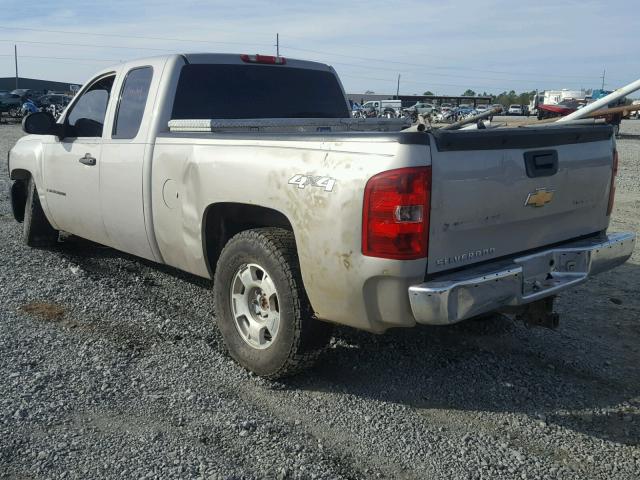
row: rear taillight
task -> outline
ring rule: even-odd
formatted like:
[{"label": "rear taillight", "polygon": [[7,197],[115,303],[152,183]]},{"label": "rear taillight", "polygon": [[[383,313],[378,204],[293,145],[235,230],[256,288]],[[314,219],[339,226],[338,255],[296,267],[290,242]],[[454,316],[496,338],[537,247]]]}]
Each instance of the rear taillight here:
[{"label": "rear taillight", "polygon": [[362,236],[362,253],[367,256],[406,260],[427,257],[431,183],[431,167],[413,167],[387,171],[370,178],[365,187],[364,198]]},{"label": "rear taillight", "polygon": [[240,56],[241,60],[247,63],[271,64],[274,65],[282,65],[286,64],[286,60],[284,57],[276,56],[260,55],[258,54],[254,55],[242,54]]},{"label": "rear taillight", "polygon": [[619,164],[618,154],[617,150],[613,149],[612,170],[609,197],[607,211],[607,216],[609,216],[612,212],[615,196],[615,179],[617,175],[618,169],[618,162]]}]

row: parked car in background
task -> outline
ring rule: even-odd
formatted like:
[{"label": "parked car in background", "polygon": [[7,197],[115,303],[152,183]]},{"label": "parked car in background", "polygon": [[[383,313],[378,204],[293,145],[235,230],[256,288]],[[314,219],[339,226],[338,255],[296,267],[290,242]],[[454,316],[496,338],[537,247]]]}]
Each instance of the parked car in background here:
[{"label": "parked car in background", "polygon": [[477,110],[472,107],[468,105],[464,105],[455,109],[456,112],[458,116],[463,118],[469,116],[477,114]]},{"label": "parked car in background", "polygon": [[495,104],[491,105],[491,108],[496,109],[498,114],[499,113],[501,114],[504,113],[506,111],[505,107],[501,104]]},{"label": "parked car in background", "polygon": [[436,121],[445,122],[449,123],[458,121],[473,115],[478,114],[476,110],[467,106],[460,106],[462,107],[448,108],[443,108],[441,112],[435,116]]},{"label": "parked car in background", "polygon": [[69,104],[73,97],[63,94],[48,94],[38,98],[36,101],[37,107],[41,110],[49,112],[56,118],[61,114],[65,107]]},{"label": "parked car in background", "polygon": [[389,107],[395,110],[396,113],[401,111],[402,107],[401,100],[396,100],[389,99],[385,100],[381,100],[369,101],[365,102],[362,106],[366,109],[370,109],[372,108],[378,111],[378,112],[382,112]]},{"label": "parked car in background", "polygon": [[30,89],[26,89],[22,88],[20,89],[15,89],[10,92],[12,94],[17,95],[21,97],[25,96],[29,91],[30,93]]},{"label": "parked car in background", "polygon": [[422,102],[419,102],[409,107],[402,110],[406,112],[421,114],[426,115],[433,113],[435,107],[431,104]]},{"label": "parked car in background", "polygon": [[479,113],[482,113],[488,110],[490,106],[488,105],[482,104],[475,106],[475,110]]},{"label": "parked car in background", "polygon": [[381,117],[388,118],[398,118],[400,115],[398,111],[394,108],[390,106],[388,106],[383,108],[382,112],[380,114]]},{"label": "parked car in background", "polygon": [[40,97],[35,100],[36,104],[40,107],[44,107],[45,108],[51,105],[56,105],[62,107],[66,107],[71,101],[72,97],[64,94],[47,94]]},{"label": "parked car in background", "polygon": [[[631,118],[634,117],[637,119],[640,119],[640,110],[636,110],[634,114],[631,115]],[[634,100],[632,103],[632,105],[640,105],[640,100]]]},{"label": "parked car in background", "polygon": [[2,92],[4,93],[0,93],[0,113],[6,113],[13,117],[17,117],[21,107],[22,101],[20,95],[15,94],[7,92]]},{"label": "parked car in background", "polygon": [[512,104],[509,108],[507,114],[510,115],[519,115],[519,116],[523,115],[523,110],[521,105],[516,104]]},{"label": "parked car in background", "polygon": [[359,117],[361,112],[362,108],[360,104],[356,102],[350,101],[351,111],[352,117]]},{"label": "parked car in background", "polygon": [[10,93],[15,95],[19,95],[23,101],[28,97],[35,99],[40,97],[48,93],[43,90],[24,89],[13,89]]}]

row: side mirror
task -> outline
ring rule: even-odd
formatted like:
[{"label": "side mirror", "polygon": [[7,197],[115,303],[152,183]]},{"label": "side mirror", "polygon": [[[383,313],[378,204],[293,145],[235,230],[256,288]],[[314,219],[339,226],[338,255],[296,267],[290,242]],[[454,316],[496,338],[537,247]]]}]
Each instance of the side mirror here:
[{"label": "side mirror", "polygon": [[58,133],[56,126],[57,126],[56,121],[52,114],[48,112],[33,112],[22,119],[22,128],[25,133],[43,135],[54,135]]}]

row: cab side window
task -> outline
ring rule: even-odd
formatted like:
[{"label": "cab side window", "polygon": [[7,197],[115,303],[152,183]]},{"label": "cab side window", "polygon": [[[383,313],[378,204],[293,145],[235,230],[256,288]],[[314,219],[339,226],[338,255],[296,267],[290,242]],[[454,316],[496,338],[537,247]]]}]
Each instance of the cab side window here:
[{"label": "cab side window", "polygon": [[75,104],[66,119],[68,130],[67,137],[101,137],[105,119],[106,111],[115,75],[110,75],[97,80],[89,89],[84,92]]},{"label": "cab side window", "polygon": [[133,68],[126,76],[120,97],[114,125],[112,134],[112,138],[117,139],[133,139],[138,134],[145,108],[153,73],[152,67]]}]

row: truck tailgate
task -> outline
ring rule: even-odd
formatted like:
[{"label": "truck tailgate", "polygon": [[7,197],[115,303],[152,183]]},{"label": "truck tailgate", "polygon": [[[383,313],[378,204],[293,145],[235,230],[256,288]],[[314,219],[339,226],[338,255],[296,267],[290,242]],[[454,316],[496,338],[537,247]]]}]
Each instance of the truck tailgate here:
[{"label": "truck tailgate", "polygon": [[612,159],[614,146],[611,126],[549,126],[544,127],[464,131],[442,131],[435,133],[431,144],[432,166],[432,187],[428,266],[429,274],[530,250],[604,230],[608,225],[607,211],[612,171]]}]

